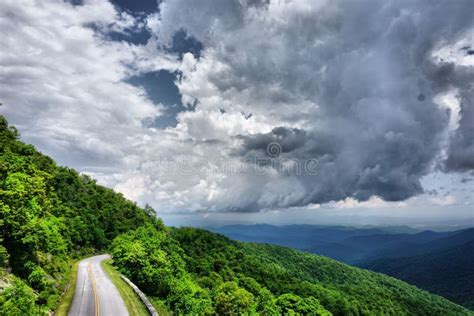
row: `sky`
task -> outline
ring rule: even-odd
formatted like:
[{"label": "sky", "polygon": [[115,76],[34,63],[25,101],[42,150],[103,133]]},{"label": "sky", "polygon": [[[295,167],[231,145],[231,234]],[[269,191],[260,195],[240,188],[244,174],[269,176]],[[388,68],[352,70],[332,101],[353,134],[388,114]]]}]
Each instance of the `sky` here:
[{"label": "sky", "polygon": [[361,225],[367,224],[474,225],[474,3],[470,0],[354,0],[165,0],[161,1],[101,0],[5,0],[0,3],[0,29],[2,41],[0,52],[0,113],[19,129],[22,138],[63,165],[75,168],[142,205],[149,203],[168,224],[205,226],[235,223],[293,223]]}]

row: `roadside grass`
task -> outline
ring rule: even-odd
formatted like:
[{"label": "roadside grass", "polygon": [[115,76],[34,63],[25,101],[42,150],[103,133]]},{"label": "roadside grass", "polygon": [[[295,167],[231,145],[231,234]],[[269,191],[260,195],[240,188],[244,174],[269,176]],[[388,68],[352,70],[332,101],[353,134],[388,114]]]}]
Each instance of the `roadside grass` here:
[{"label": "roadside grass", "polygon": [[79,261],[75,261],[77,262],[74,262],[71,268],[69,275],[69,284],[66,291],[63,296],[62,295],[61,301],[57,308],[55,313],[53,314],[56,316],[67,316],[67,314],[71,306],[74,295],[76,285],[78,265]]},{"label": "roadside grass", "polygon": [[148,297],[152,304],[155,308],[160,316],[172,316],[173,314],[173,313],[169,311],[164,302],[158,298]]},{"label": "roadside grass", "polygon": [[149,312],[138,296],[133,290],[120,276],[120,274],[112,265],[113,259],[109,259],[101,262],[103,268],[109,276],[112,281],[118,290],[125,303],[130,315],[133,316],[148,316]]}]

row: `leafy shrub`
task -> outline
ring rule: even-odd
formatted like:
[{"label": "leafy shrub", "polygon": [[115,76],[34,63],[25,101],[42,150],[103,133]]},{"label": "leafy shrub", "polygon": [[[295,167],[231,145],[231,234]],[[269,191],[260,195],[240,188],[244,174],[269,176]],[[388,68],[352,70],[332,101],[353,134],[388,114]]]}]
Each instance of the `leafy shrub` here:
[{"label": "leafy shrub", "polygon": [[15,278],[11,285],[7,286],[0,294],[0,310],[2,315],[30,315],[34,313],[32,312],[39,309],[35,306],[36,296],[33,290],[29,287],[22,281],[16,278]]}]

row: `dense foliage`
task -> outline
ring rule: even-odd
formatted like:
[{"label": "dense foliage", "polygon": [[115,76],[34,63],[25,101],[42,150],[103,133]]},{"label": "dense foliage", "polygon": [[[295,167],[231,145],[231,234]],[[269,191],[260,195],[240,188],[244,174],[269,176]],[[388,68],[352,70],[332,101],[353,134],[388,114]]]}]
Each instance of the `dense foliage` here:
[{"label": "dense foliage", "polygon": [[241,241],[264,243],[286,246],[325,256],[353,265],[389,275],[431,292],[442,296],[454,302],[474,310],[474,228],[468,228],[451,231],[436,232],[429,230],[418,231],[412,228],[404,227],[362,227],[299,225],[274,226],[265,224],[253,225],[231,225],[212,229],[212,231],[225,235],[233,239]]},{"label": "dense foliage", "polygon": [[98,185],[93,180],[70,169],[57,166],[51,159],[37,152],[34,148],[19,141],[17,131],[8,125],[4,117],[0,118],[0,315],[31,315],[44,314],[54,309],[65,285],[71,258],[106,250],[113,254],[114,264],[157,303],[178,314],[211,314],[234,315],[238,314],[289,315],[367,315],[372,314],[466,315],[470,312],[448,301],[386,276],[351,267],[330,259],[275,246],[239,243],[222,236],[201,230],[188,228],[176,229],[167,228],[154,216],[151,208],[142,209],[111,190]]},{"label": "dense foliage", "polygon": [[217,234],[193,228],[183,228],[158,231],[153,227],[143,227],[117,237],[111,247],[116,265],[150,295],[161,298],[168,309],[182,313],[233,315],[237,313],[273,315],[284,314],[319,315],[414,315],[453,315],[470,314],[466,310],[440,297],[435,296],[393,278],[346,265],[331,259],[277,246],[236,242]]},{"label": "dense foliage", "polygon": [[18,140],[18,131],[13,127],[9,127],[5,119],[0,115],[0,268],[9,270],[19,278],[9,279],[5,277],[0,280],[12,285],[1,292],[0,300],[0,314],[14,306],[30,307],[30,304],[19,304],[15,301],[21,293],[35,304],[34,312],[52,310],[57,304],[61,293],[67,281],[63,277],[68,275],[70,258],[93,252],[107,247],[112,239],[121,233],[146,223],[152,223],[158,227],[160,223],[149,214],[110,189],[98,185],[91,178],[79,174],[74,170],[57,166],[52,159],[36,151],[33,146],[24,144]]}]

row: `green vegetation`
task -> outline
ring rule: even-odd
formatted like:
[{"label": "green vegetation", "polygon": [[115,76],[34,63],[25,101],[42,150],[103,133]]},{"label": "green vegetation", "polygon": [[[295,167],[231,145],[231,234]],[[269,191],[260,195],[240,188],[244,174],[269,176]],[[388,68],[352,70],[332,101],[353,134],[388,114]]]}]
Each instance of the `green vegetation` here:
[{"label": "green vegetation", "polygon": [[37,296],[27,284],[20,279],[8,273],[4,269],[0,269],[0,309],[1,315],[26,315],[35,313],[41,311],[40,307],[36,306],[35,303]]},{"label": "green vegetation", "polygon": [[[155,225],[158,229],[163,226],[159,220],[112,190],[96,184],[94,180],[71,169],[57,166],[52,159],[36,151],[33,146],[25,144],[18,140],[18,131],[13,127],[9,127],[5,119],[0,115],[0,263],[1,267],[10,269],[15,278],[7,280],[0,295],[0,314],[17,315],[11,308],[21,308],[29,310],[31,314],[44,314],[55,309],[68,282],[71,258],[77,258],[86,254],[104,250],[116,236],[144,224]],[[17,301],[23,296],[26,302]],[[32,301],[35,308],[30,308]]]},{"label": "green vegetation", "polygon": [[176,314],[269,315],[414,315],[470,315],[469,311],[440,297],[433,295],[390,277],[348,266],[330,259],[276,246],[240,243],[210,232],[191,228],[173,229],[164,226],[149,207],[142,209],[111,190],[98,185],[93,180],[70,169],[57,166],[51,159],[37,152],[34,148],[19,141],[17,130],[8,126],[4,117],[0,118],[0,315],[30,315],[47,314],[57,307],[71,272],[70,261],[89,253],[108,250],[113,254],[114,265],[142,289],[162,311],[170,310]]},{"label": "green vegetation", "polygon": [[468,315],[469,311],[442,298],[433,295],[390,277],[349,266],[330,259],[282,247],[237,242],[220,235],[193,228],[167,229],[159,231],[149,225],[115,238],[111,248],[117,266],[148,294],[164,299],[169,309],[179,313],[204,314],[253,314],[276,315],[280,314],[323,315],[414,315]]},{"label": "green vegetation", "polygon": [[111,260],[104,260],[101,265],[108,275],[116,287],[124,301],[131,316],[148,316],[149,313],[145,306],[141,301],[137,294],[133,290],[120,276],[120,274],[111,264],[114,262]]},{"label": "green vegetation", "polygon": [[77,278],[77,273],[78,265],[79,261],[75,261],[72,266],[68,279],[69,279],[69,283],[64,294],[63,295],[61,299],[61,301],[55,312],[55,316],[66,316],[72,304],[72,302],[74,295]]}]

